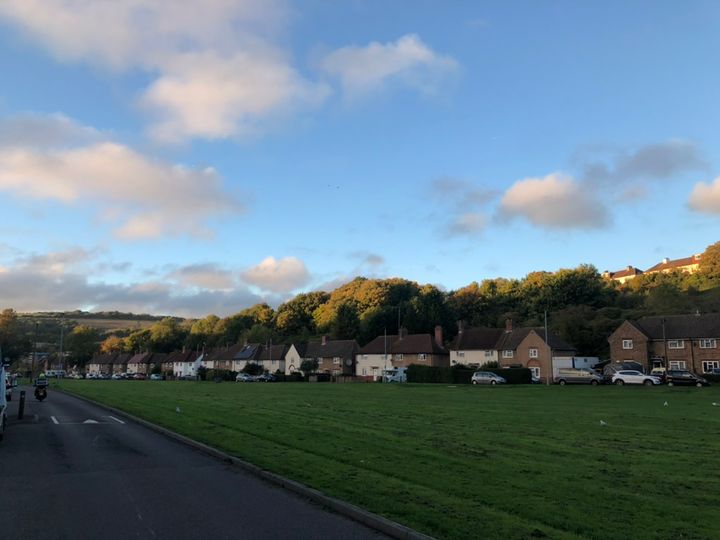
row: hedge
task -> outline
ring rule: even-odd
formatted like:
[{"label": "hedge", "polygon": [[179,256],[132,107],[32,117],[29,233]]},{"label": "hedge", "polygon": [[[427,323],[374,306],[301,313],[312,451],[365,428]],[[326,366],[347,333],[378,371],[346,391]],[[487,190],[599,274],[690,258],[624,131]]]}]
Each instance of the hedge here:
[{"label": "hedge", "polygon": [[[465,384],[470,384],[472,375],[477,370],[463,366],[442,367],[418,365],[414,364],[408,367],[407,372],[407,382],[424,383]],[[509,384],[528,384],[532,383],[532,377],[530,369],[526,368],[493,368],[489,369],[482,369],[499,375],[506,379]]]}]

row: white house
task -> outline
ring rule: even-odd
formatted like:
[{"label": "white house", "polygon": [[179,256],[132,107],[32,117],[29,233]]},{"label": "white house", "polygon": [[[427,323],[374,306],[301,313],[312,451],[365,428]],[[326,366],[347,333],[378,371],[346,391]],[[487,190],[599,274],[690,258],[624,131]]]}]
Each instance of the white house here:
[{"label": "white house", "polygon": [[459,322],[457,335],[449,346],[451,366],[459,364],[475,367],[479,367],[489,362],[498,362],[499,358],[496,346],[500,338],[504,333],[503,329],[487,328],[482,327],[478,328],[466,328],[462,322]]},{"label": "white house", "polygon": [[390,354],[391,345],[398,340],[398,335],[384,335],[377,337],[367,344],[359,349],[356,359],[356,375],[362,377],[371,377],[375,380],[379,380],[382,376],[384,370],[392,368],[392,354]]}]

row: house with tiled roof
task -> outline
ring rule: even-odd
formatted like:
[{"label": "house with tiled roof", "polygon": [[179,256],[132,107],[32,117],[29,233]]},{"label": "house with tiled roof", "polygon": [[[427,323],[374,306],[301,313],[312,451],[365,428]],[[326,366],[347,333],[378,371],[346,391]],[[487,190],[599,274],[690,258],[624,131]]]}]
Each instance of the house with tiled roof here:
[{"label": "house with tiled roof", "polygon": [[629,265],[624,269],[614,272],[605,271],[601,274],[603,278],[613,280],[618,282],[622,284],[644,273],[643,271],[636,267]]},{"label": "house with tiled roof", "polygon": [[132,355],[127,353],[120,353],[116,355],[113,361],[112,373],[126,373],[127,369],[128,362]]},{"label": "house with tiled roof", "polygon": [[643,365],[648,371],[655,367],[664,367],[668,369],[685,369],[699,373],[708,373],[713,369],[720,368],[720,314],[698,314],[689,315],[659,316],[644,317],[634,321],[626,320],[608,338],[610,349],[611,361],[616,362],[634,361]]},{"label": "house with tiled roof", "polygon": [[285,357],[289,348],[290,347],[284,344],[269,344],[269,346],[263,346],[257,361],[265,371],[269,373],[286,372],[286,361]]},{"label": "house with tiled roof", "polygon": [[152,353],[145,352],[135,354],[128,360],[127,367],[127,373],[136,374],[134,373],[148,374],[150,370],[148,366],[152,357]]},{"label": "house with tiled roof", "polygon": [[645,274],[660,273],[666,273],[674,271],[678,271],[690,273],[692,274],[698,270],[701,258],[701,254],[696,254],[692,256],[673,260],[665,258],[659,263],[650,268],[645,271]]},{"label": "house with tiled roof", "polygon": [[377,337],[359,349],[356,358],[356,376],[371,378],[376,381],[381,378],[384,370],[392,367],[390,348],[398,339],[399,335],[383,335]]},{"label": "house with tiled roof", "polygon": [[178,351],[169,354],[166,358],[162,368],[164,373],[171,364],[171,372],[175,378],[185,377],[194,378],[197,374],[197,370],[202,364],[203,352],[195,351]]},{"label": "house with tiled roof", "polygon": [[256,343],[254,344],[245,344],[234,354],[231,367],[232,371],[241,372],[249,363],[258,363],[262,349],[262,345]]},{"label": "house with tiled roof", "polygon": [[576,349],[564,341],[552,332],[548,331],[546,340],[546,330],[541,327],[528,327],[514,328],[512,319],[507,319],[505,328],[496,345],[499,355],[499,367],[520,367],[529,368],[532,372],[534,377],[538,378],[543,382],[552,382],[553,376],[553,361],[554,357],[573,358],[576,354]]},{"label": "house with tiled roof", "polygon": [[289,345],[284,355],[284,359],[285,367],[284,371],[287,376],[295,372],[299,372],[302,361],[305,357],[305,353],[307,348],[307,343],[294,343]]},{"label": "house with tiled roof", "polygon": [[504,332],[502,328],[488,328],[484,327],[470,328],[466,328],[463,321],[458,321],[458,333],[448,347],[449,351],[450,366],[461,364],[469,366],[478,367],[491,362],[498,362],[498,352],[497,345],[500,338]]},{"label": "house with tiled roof", "polygon": [[233,370],[233,361],[235,357],[245,346],[244,344],[235,344],[223,348],[219,348],[212,352],[210,356],[210,360],[212,364],[212,368],[208,367],[209,369],[224,370],[228,371]]},{"label": "house with tiled roof", "polygon": [[113,373],[113,362],[118,353],[109,353],[107,354],[97,354],[86,364],[86,373],[102,374],[109,375]]},{"label": "house with tiled roof", "polygon": [[305,345],[304,355],[300,360],[311,359],[316,359],[318,362],[318,372],[336,375],[355,375],[355,365],[358,346],[356,340],[329,340],[327,336],[323,336],[321,342],[310,342]]}]

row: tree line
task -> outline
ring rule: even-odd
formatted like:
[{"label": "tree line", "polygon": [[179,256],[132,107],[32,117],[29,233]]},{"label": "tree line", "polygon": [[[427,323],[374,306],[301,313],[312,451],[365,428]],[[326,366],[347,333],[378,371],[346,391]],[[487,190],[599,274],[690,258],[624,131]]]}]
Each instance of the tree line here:
[{"label": "tree line", "polygon": [[[604,278],[594,266],[586,265],[550,272],[532,272],[520,279],[487,279],[453,291],[444,291],[437,287],[400,278],[374,279],[359,277],[329,293],[320,291],[299,294],[275,309],[262,302],[225,318],[212,315],[199,319],[162,318],[146,328],[116,330],[103,333],[82,323],[82,317],[68,325],[64,347],[73,363],[83,365],[97,352],[169,352],[182,349],[207,350],[241,342],[286,343],[312,340],[328,334],[332,339],[356,339],[361,345],[384,333],[395,334],[401,325],[411,333],[429,333],[440,324],[448,341],[456,335],[458,319],[470,326],[502,327],[509,317],[522,326],[542,326],[546,312],[550,329],[577,348],[580,354],[603,357],[608,355],[607,338],[623,320],[649,315],[720,312],[720,241],[706,248],[700,261],[700,270],[693,274],[676,271],[639,276],[622,285]],[[0,316],[0,343],[4,356],[14,359],[32,350],[32,337],[13,309],[5,309]]]}]

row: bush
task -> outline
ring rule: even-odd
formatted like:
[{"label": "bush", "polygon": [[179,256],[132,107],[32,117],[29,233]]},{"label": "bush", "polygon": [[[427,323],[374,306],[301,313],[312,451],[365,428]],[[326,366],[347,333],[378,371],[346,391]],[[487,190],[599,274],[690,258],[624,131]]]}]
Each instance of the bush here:
[{"label": "bush", "polygon": [[237,375],[237,372],[228,370],[211,369],[206,371],[206,378],[209,380],[213,380],[218,379],[226,381],[234,381]]},{"label": "bush", "polygon": [[243,367],[242,372],[252,376],[256,376],[262,374],[264,370],[261,365],[257,363],[252,362],[248,363]]},{"label": "bush", "polygon": [[508,384],[532,384],[532,373],[530,369],[526,368],[499,368],[497,369],[487,369],[486,371],[492,372],[504,378]]},{"label": "bush", "polygon": [[701,374],[700,376],[712,383],[720,383],[720,375],[714,374]]}]

